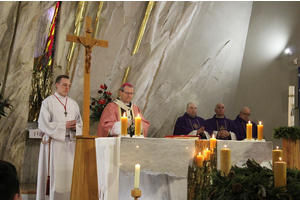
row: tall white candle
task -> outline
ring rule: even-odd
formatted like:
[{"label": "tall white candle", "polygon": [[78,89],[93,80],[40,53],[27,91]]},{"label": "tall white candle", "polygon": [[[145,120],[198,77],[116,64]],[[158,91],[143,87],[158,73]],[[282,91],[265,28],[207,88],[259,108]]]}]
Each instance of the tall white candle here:
[{"label": "tall white candle", "polygon": [[140,164],[136,164],[135,167],[135,175],[134,184],[134,188],[137,189],[139,188],[140,172]]},{"label": "tall white candle", "polygon": [[289,86],[288,103],[288,124],[289,128],[290,126],[294,126],[294,114],[295,98],[295,86]]}]

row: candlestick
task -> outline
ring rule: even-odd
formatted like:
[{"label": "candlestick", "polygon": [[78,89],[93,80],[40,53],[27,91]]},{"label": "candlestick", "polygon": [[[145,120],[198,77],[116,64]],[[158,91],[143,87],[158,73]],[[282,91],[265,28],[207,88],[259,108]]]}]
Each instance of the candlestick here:
[{"label": "candlestick", "polygon": [[261,122],[260,120],[259,125],[257,125],[257,130],[258,132],[257,131],[258,140],[263,140],[263,124],[262,126]]},{"label": "candlestick", "polygon": [[203,166],[203,162],[204,158],[203,155],[201,155],[200,151],[198,156],[197,154],[197,165],[198,167],[202,167]]},{"label": "candlestick", "polygon": [[139,185],[140,175],[140,164],[136,164],[135,167],[135,172],[134,187],[135,189],[139,189]]},{"label": "candlestick", "polygon": [[139,113],[137,117],[135,117],[135,136],[141,136],[141,117],[139,115]]},{"label": "candlestick", "polygon": [[274,172],[274,164],[277,160],[278,161],[280,160],[278,159],[283,157],[283,151],[281,149],[280,150],[278,146],[275,147],[277,148],[272,151],[272,167]]},{"label": "candlestick", "polygon": [[125,116],[125,111],[122,118],[121,116],[121,136],[126,136],[127,134],[127,129],[128,119],[126,115]]},{"label": "candlestick", "polygon": [[208,151],[208,147],[205,151],[204,149],[204,161],[206,161],[210,160],[211,151],[209,149]]},{"label": "candlestick", "polygon": [[252,125],[250,121],[249,120],[247,125],[246,123],[247,129],[246,130],[246,134],[247,140],[252,140]]},{"label": "candlestick", "polygon": [[293,110],[295,106],[295,86],[289,86],[288,103],[288,126],[291,127],[289,126],[294,126],[295,122],[294,124],[294,119],[295,117],[293,113],[294,112]]},{"label": "candlestick", "polygon": [[141,197],[141,190],[135,189],[133,190],[131,190],[131,196],[135,198],[133,199],[136,200],[140,197]]},{"label": "candlestick", "polygon": [[278,187],[286,186],[286,162],[281,161],[281,159],[280,157],[278,162],[277,160],[274,164],[274,186],[275,188]]},{"label": "candlestick", "polygon": [[213,134],[211,139],[210,137],[210,148],[212,149],[216,147],[216,138],[214,138],[214,134]]},{"label": "candlestick", "polygon": [[224,172],[226,177],[227,173],[228,174],[231,168],[231,150],[225,145],[224,144],[224,148],[220,150],[220,166],[221,176],[224,176]]}]

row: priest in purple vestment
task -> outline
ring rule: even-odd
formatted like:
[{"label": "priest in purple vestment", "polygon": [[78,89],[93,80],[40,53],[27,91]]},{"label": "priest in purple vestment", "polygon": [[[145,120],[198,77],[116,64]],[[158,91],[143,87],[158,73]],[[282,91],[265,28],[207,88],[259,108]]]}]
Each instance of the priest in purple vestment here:
[{"label": "priest in purple vestment", "polygon": [[206,120],[211,126],[213,129],[215,135],[216,133],[216,137],[217,139],[228,140],[236,140],[236,138],[235,134],[237,131],[237,129],[233,120],[231,120],[225,117],[225,113],[226,109],[225,105],[223,103],[219,103],[216,105],[214,110],[216,114],[211,118]]},{"label": "priest in purple vestment", "polygon": [[[244,140],[246,137],[246,124],[248,123],[250,114],[250,109],[247,107],[243,107],[240,111],[239,115],[238,115],[234,121],[235,124],[237,128],[236,136],[237,140]],[[252,121],[251,120],[252,126],[252,136],[253,138],[257,138],[257,124]]]},{"label": "priest in purple vestment", "polygon": [[197,116],[197,107],[195,103],[191,102],[187,104],[187,106],[186,111],[184,115],[178,118],[175,125],[173,135],[200,135],[202,139],[207,139],[211,135],[213,131],[210,125],[202,118]]}]

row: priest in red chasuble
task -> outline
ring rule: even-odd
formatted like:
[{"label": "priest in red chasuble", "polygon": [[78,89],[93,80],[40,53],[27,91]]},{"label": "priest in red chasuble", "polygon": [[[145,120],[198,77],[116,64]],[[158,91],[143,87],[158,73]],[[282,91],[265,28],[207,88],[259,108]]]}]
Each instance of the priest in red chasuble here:
[{"label": "priest in red chasuble", "polygon": [[187,104],[187,106],[186,111],[184,115],[178,118],[175,125],[173,135],[200,135],[202,140],[203,139],[209,139],[211,134],[213,133],[212,127],[211,127],[209,123],[206,122],[206,120],[198,116],[197,115],[197,107],[195,103],[191,102]]},{"label": "priest in red chasuble", "polygon": [[130,136],[134,135],[134,120],[138,115],[141,117],[142,125],[142,133],[146,138],[150,123],[145,119],[140,110],[139,107],[131,102],[134,93],[134,89],[131,83],[124,83],[119,90],[119,94],[120,98],[115,99],[115,100],[107,105],[102,113],[98,127],[97,135],[100,137],[106,137],[112,135],[118,134],[116,130],[120,129],[121,123],[120,124],[121,116],[128,116],[128,122],[127,126],[128,130],[128,134],[130,134]]}]

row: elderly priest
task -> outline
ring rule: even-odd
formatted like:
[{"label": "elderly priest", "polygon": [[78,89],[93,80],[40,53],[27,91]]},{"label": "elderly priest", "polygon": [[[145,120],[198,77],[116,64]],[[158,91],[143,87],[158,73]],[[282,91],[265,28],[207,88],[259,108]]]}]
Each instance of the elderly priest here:
[{"label": "elderly priest", "polygon": [[212,128],[209,123],[208,123],[202,118],[198,116],[197,115],[197,107],[195,103],[191,102],[187,104],[187,105],[185,114],[177,119],[174,129],[173,135],[200,135],[202,139],[209,139],[213,132]]},{"label": "elderly priest", "polygon": [[142,131],[146,138],[148,129],[150,124],[144,117],[141,113],[139,107],[131,102],[134,92],[132,84],[128,83],[124,83],[119,90],[119,94],[120,98],[115,99],[113,102],[108,104],[105,108],[101,116],[100,121],[98,127],[97,135],[100,137],[106,137],[110,135],[120,134],[120,129],[121,125],[120,121],[122,116],[125,114],[128,118],[128,125],[127,123],[128,133],[132,136],[134,133],[134,118],[139,115],[141,117]]}]

